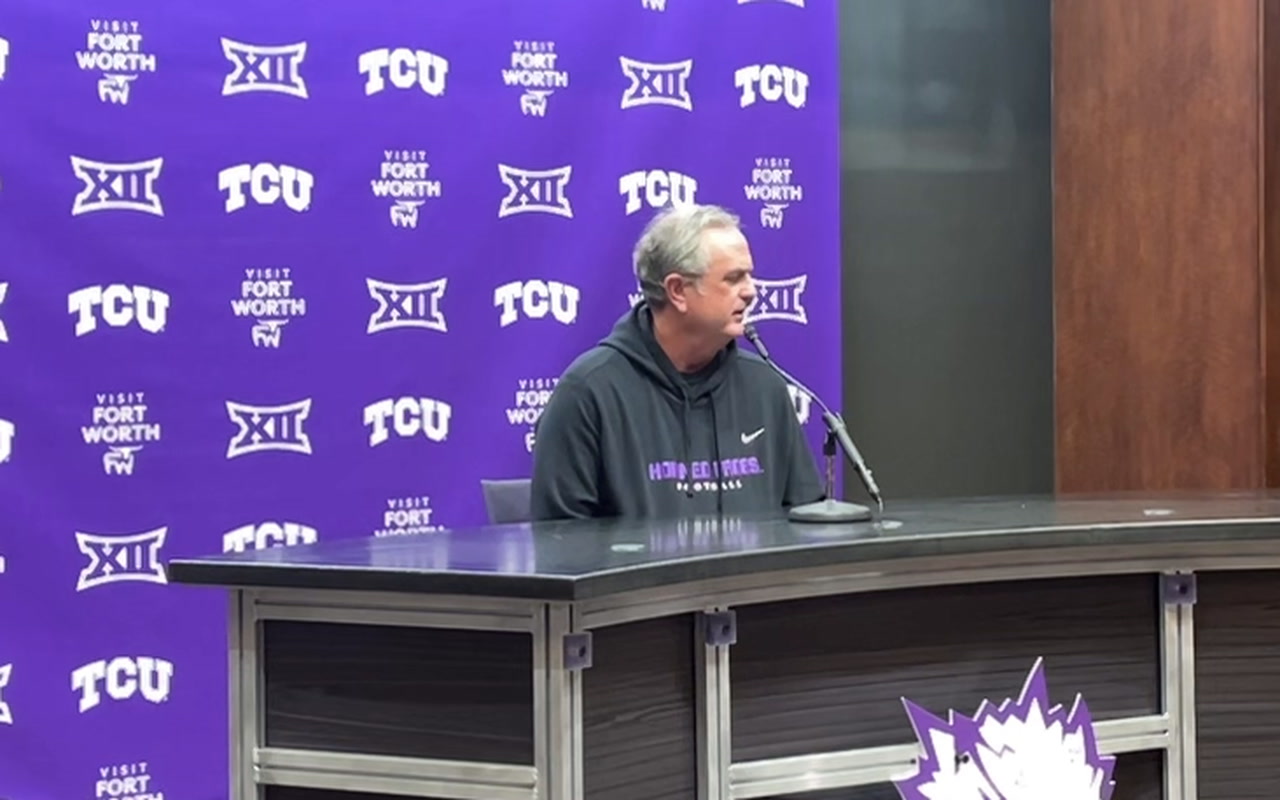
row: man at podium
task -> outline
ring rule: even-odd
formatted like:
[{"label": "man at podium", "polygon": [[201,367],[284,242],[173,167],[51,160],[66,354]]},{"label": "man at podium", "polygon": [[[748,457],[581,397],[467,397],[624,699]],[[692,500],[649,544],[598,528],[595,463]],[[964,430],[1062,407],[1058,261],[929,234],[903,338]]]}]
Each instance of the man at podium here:
[{"label": "man at podium", "polygon": [[534,520],[607,517],[669,518],[711,514],[733,515],[779,509],[820,500],[825,496],[814,460],[797,421],[786,383],[759,356],[740,349],[735,339],[744,333],[746,311],[755,298],[751,252],[736,215],[717,206],[691,205],[665,208],[645,228],[634,249],[633,266],[643,299],[618,320],[609,336],[574,360],[561,377],[538,422],[534,447],[531,507]]}]

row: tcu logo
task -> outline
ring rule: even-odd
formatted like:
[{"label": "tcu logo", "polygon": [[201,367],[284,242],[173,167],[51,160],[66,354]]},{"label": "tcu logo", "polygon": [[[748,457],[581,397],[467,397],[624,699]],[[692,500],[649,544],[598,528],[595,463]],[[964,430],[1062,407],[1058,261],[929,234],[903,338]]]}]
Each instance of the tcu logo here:
[{"label": "tcu logo", "polygon": [[311,398],[276,406],[256,406],[230,401],[225,403],[230,420],[236,424],[238,431],[230,440],[226,454],[227,459],[260,452],[277,451],[310,455],[312,451],[309,435],[304,431],[304,424],[310,412]]},{"label": "tcu logo", "polygon": [[446,89],[446,81],[449,68],[449,60],[430,52],[405,48],[382,48],[361,53],[358,60],[359,72],[366,76],[365,91],[366,97],[381,92],[387,87],[384,72],[394,87],[401,90],[412,88],[415,84],[425,93],[434,97],[442,96]]},{"label": "tcu logo", "polygon": [[166,324],[170,298],[166,292],[153,288],[137,285],[112,284],[107,286],[91,286],[74,291],[68,295],[68,313],[76,315],[75,336],[80,337],[96,330],[98,321],[93,311],[100,306],[102,319],[109,327],[118,328],[124,327],[135,321],[142,330],[154,334],[161,332]]},{"label": "tcu logo", "polygon": [[[502,309],[500,317],[500,327],[506,327],[516,322],[521,314],[530,319],[542,319],[550,312],[555,320],[566,325],[576,321],[581,290],[573,286],[556,281],[531,280],[526,282],[516,281],[499,286],[494,293],[494,306]],[[518,300],[520,304],[520,311],[516,306]]]},{"label": "tcu logo", "polygon": [[[669,203],[677,206],[690,205],[696,202],[697,180],[681,173],[673,171],[652,170],[646,171],[640,170],[623,175],[619,181],[619,193],[626,198],[625,212],[628,216],[640,210],[644,203],[653,208],[662,208]],[[641,197],[643,191],[643,202]]]},{"label": "tcu logo", "polygon": [[807,91],[810,79],[806,73],[792,67],[768,64],[748,66],[738,69],[735,73],[735,86],[741,90],[739,106],[744,108],[754,104],[758,97],[766,102],[776,102],[784,97],[788,105],[798,109],[804,107],[807,99]]},{"label": "tcu logo", "polygon": [[365,427],[370,427],[369,446],[376,447],[389,439],[388,419],[392,420],[395,432],[399,438],[411,438],[419,434],[434,442],[441,442],[448,437],[452,409],[448,403],[425,397],[403,397],[396,399],[383,399],[365,407],[363,417]]},{"label": "tcu logo", "polygon": [[116,163],[96,161],[72,155],[70,160],[74,174],[81,180],[84,188],[74,197],[71,216],[103,211],[130,210],[164,217],[163,205],[155,187],[163,166],[164,159],[160,157],[138,162]]},{"label": "tcu logo", "polygon": [[79,575],[75,591],[80,592],[109,584],[125,582],[137,582],[167,584],[167,576],[159,560],[159,552],[166,538],[167,528],[163,527],[149,531],[123,536],[113,536],[90,533],[75,532],[78,550],[90,559]]},{"label": "tcu logo", "polygon": [[0,36],[0,80],[4,80],[6,73],[8,56],[9,54],[9,42],[4,38]]},{"label": "tcu logo", "polygon": [[795,385],[788,383],[787,387],[799,424],[804,425],[809,421],[812,398],[801,390]]},{"label": "tcu logo", "polygon": [[498,168],[501,180],[508,188],[508,194],[502,199],[498,213],[499,218],[525,213],[538,212],[572,218],[574,213],[565,192],[572,173],[572,165],[546,170],[527,170],[499,163]]},{"label": "tcu logo", "polygon": [[793,278],[779,280],[755,279],[756,297],[748,308],[745,315],[747,322],[753,322],[772,319],[791,321],[800,324],[807,324],[807,313],[803,305],[802,298],[807,282],[807,275],[801,275]]},{"label": "tcu logo", "polygon": [[13,718],[10,706],[3,700],[2,691],[7,687],[11,677],[12,668],[12,664],[0,665],[0,724],[13,725]]},{"label": "tcu logo", "polygon": [[225,77],[221,94],[227,96],[251,92],[274,92],[306,99],[308,95],[307,87],[300,74],[300,66],[306,55],[307,43],[303,42],[279,46],[263,46],[243,43],[222,36],[221,42],[224,55],[233,66],[233,70]]},{"label": "tcu logo", "polygon": [[440,302],[447,286],[447,278],[416,284],[396,284],[369,278],[365,280],[370,296],[376,301],[377,307],[369,318],[366,333],[370,334],[397,328],[416,328],[447,332],[446,320],[440,308]]},{"label": "tcu logo", "polygon": [[[11,458],[16,430],[14,423],[4,419],[0,419],[0,465],[6,462]],[[0,566],[4,562],[0,560]]]},{"label": "tcu logo", "polygon": [[173,664],[165,659],[146,656],[131,657],[119,656],[108,661],[100,660],[86,664],[72,671],[72,690],[80,692],[79,713],[83,714],[102,703],[101,691],[104,683],[107,695],[112,701],[121,702],[130,700],[140,691],[143,698],[154,704],[162,703],[169,697],[174,669]]},{"label": "tcu logo", "polygon": [[[3,305],[7,294],[8,284],[7,282],[0,282],[0,305]],[[7,342],[9,341],[6,328],[2,319],[0,319],[0,342]]]},{"label": "tcu logo", "polygon": [[687,86],[693,66],[693,59],[667,63],[656,63],[644,62],[620,56],[620,63],[623,74],[630,80],[630,84],[622,95],[620,109],[626,109],[648,105],[668,105],[688,111],[693,111],[693,102]]},{"label": "tcu logo", "polygon": [[237,552],[244,552],[249,549],[257,551],[272,548],[314,543],[319,539],[315,528],[295,522],[265,522],[258,524],[248,524],[224,533],[222,549],[224,553]]},{"label": "tcu logo", "polygon": [[230,214],[246,206],[244,188],[247,184],[252,197],[257,205],[273,205],[283,196],[286,205],[295,212],[305,212],[311,204],[314,177],[310,172],[293,166],[261,163],[255,165],[241,164],[221,170],[218,175],[220,190],[226,193],[225,212]]}]

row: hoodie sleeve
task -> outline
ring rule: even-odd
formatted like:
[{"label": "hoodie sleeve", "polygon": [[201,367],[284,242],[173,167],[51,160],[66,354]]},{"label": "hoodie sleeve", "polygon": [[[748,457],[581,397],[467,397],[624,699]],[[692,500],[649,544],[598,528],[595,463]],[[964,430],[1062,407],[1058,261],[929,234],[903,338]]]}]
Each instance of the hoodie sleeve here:
[{"label": "hoodie sleeve", "polygon": [[600,500],[599,472],[600,446],[600,419],[598,410],[588,390],[576,381],[562,379],[550,397],[536,426],[531,487],[531,513],[534,521],[594,517]]},{"label": "hoodie sleeve", "polygon": [[825,496],[825,489],[817,467],[816,454],[810,446],[798,421],[789,394],[784,390],[782,396],[785,402],[786,412],[792,424],[787,427],[789,452],[787,476],[783,500],[784,508],[823,500]]}]

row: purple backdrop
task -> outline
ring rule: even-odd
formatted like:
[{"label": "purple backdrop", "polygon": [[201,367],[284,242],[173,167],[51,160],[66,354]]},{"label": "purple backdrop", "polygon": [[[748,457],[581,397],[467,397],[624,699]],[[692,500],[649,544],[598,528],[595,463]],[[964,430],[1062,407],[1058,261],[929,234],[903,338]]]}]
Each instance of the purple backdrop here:
[{"label": "purple backdrop", "polygon": [[[555,379],[574,356],[603,336],[635,295],[630,246],[656,206],[693,200],[725,204],[743,215],[763,287],[753,314],[777,358],[828,398],[839,396],[838,98],[835,0],[440,0],[431,3],[246,1],[210,3],[10,0],[0,12],[0,664],[0,796],[12,800],[167,797],[226,798],[225,600],[221,592],[166,585],[161,564],[175,556],[473,525],[485,521],[479,479],[528,475],[531,424]],[[817,449],[821,420],[796,403]]]}]

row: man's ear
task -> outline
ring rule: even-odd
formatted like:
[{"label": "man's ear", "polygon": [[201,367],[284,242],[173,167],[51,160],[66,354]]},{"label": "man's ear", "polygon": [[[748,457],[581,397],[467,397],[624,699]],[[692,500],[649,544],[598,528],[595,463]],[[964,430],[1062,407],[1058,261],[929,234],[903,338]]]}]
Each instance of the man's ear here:
[{"label": "man's ear", "polygon": [[683,277],[676,273],[670,273],[662,280],[669,304],[677,310],[682,312],[687,310],[688,302],[687,295],[690,287]]}]

